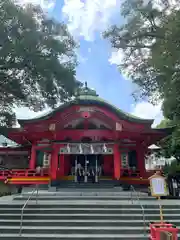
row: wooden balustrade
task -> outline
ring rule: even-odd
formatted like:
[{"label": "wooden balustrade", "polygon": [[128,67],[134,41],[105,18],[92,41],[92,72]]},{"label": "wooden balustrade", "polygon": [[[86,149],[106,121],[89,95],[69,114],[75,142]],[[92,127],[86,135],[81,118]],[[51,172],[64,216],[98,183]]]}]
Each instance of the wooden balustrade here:
[{"label": "wooden balustrade", "polygon": [[0,180],[2,180],[12,177],[26,177],[39,176],[43,177],[45,176],[49,176],[49,170],[47,169],[42,169],[38,174],[34,168],[34,170],[32,169],[14,169],[12,170],[0,170]]}]

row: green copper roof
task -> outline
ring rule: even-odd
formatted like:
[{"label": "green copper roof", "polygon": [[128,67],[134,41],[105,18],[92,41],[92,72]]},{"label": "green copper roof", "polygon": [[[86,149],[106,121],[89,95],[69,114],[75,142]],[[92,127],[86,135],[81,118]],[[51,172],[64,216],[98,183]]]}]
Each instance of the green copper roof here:
[{"label": "green copper roof", "polygon": [[144,119],[134,116],[119,109],[115,106],[100,98],[96,92],[95,90],[90,89],[87,87],[87,83],[85,83],[85,87],[81,88],[80,90],[76,92],[75,97],[75,99],[59,106],[59,107],[43,116],[37,118],[25,120],[18,120],[19,124],[22,125],[25,123],[28,123],[43,120],[47,119],[51,117],[57,112],[65,110],[66,108],[71,106],[74,105],[83,105],[87,106],[96,105],[102,107],[104,107],[115,113],[120,119],[127,120],[131,122],[140,123],[147,123],[152,124],[154,120],[152,119]]}]

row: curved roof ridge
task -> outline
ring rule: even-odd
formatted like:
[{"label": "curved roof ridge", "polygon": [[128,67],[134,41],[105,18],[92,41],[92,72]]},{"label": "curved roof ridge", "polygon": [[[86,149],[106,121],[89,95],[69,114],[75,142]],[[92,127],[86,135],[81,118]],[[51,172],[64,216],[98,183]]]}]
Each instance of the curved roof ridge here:
[{"label": "curved roof ridge", "polygon": [[55,109],[53,109],[48,112],[43,114],[43,115],[30,119],[18,119],[19,124],[22,125],[26,123],[36,122],[37,121],[46,120],[53,116],[53,115],[59,111],[63,111],[64,110],[72,105],[88,105],[86,106],[95,105],[99,105],[103,107],[107,107],[110,111],[114,112],[120,119],[138,123],[145,123],[152,124],[154,120],[155,119],[146,119],[140,118],[129,113],[125,112],[114,105],[103,99],[99,97],[94,95],[83,94],[76,97],[76,98],[68,102],[65,102]]},{"label": "curved roof ridge", "polygon": [[[154,121],[154,119],[144,119],[134,115],[130,113],[124,111],[119,108],[113,104],[112,104],[108,101],[103,99],[100,97],[98,97],[98,100],[103,102],[109,105],[110,105],[118,111],[122,112],[124,114],[129,116],[130,117],[141,120]],[[85,98],[86,96],[88,100],[90,97],[91,96],[83,95],[79,96],[81,97],[81,96]],[[93,97],[94,99],[94,96]]]}]

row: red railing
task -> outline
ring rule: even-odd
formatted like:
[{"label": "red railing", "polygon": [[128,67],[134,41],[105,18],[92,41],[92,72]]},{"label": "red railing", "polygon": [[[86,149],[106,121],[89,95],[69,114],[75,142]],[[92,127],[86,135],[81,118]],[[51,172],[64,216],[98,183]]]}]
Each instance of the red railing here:
[{"label": "red railing", "polygon": [[140,178],[141,176],[140,177],[140,172],[138,170],[134,171],[131,169],[126,169],[128,168],[124,169],[121,169],[121,176],[128,177],[136,177]]},{"label": "red railing", "polygon": [[49,170],[47,169],[42,169],[38,174],[37,171],[34,169],[14,169],[12,170],[0,170],[0,180],[4,180],[8,178],[17,177],[24,177],[41,176],[49,176]]}]

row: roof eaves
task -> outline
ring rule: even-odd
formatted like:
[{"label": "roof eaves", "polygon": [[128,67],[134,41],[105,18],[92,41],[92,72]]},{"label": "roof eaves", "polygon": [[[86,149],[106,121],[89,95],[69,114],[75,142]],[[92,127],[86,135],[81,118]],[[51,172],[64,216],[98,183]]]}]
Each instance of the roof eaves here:
[{"label": "roof eaves", "polygon": [[110,109],[116,113],[119,117],[123,117],[123,118],[132,122],[153,124],[152,123],[155,121],[152,119],[143,119],[135,116],[131,114],[125,112],[121,110],[115,106],[100,98],[96,96],[80,95],[82,96],[80,96],[74,100],[67,103],[61,105],[57,108],[54,110],[53,110],[46,115],[43,115],[43,116],[31,119],[18,119],[18,123],[22,126],[27,123],[31,123],[39,121],[46,120],[53,116],[56,113],[63,110],[69,106],[71,105],[78,104],[97,104],[99,103],[105,105]]}]

